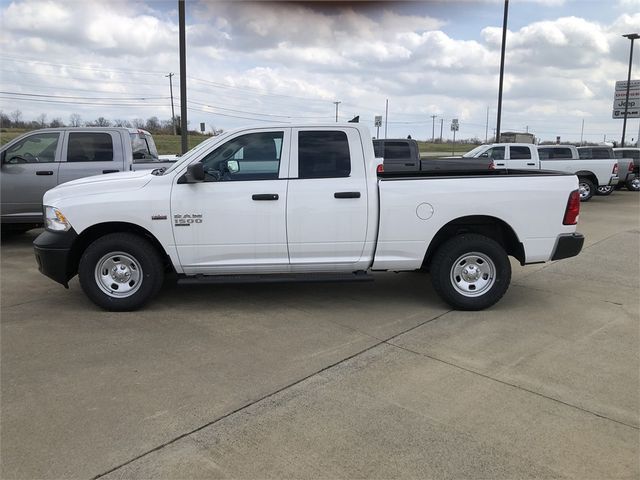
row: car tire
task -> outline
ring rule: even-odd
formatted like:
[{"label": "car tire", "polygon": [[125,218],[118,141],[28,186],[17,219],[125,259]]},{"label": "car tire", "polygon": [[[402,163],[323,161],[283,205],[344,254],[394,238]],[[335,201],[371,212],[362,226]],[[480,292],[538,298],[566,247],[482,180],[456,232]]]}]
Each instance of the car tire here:
[{"label": "car tire", "polygon": [[154,246],[143,237],[128,233],[113,233],[100,238],[91,243],[81,256],[78,271],[81,288],[93,303],[104,309],[112,311],[131,311],[140,308],[156,295],[162,285],[164,274],[161,258]]},{"label": "car tire", "polygon": [[607,196],[614,192],[614,186],[609,185],[607,186],[601,186],[597,187],[596,191],[596,195],[601,196]]},{"label": "car tire", "polygon": [[626,182],[626,188],[631,191],[640,191],[640,178],[636,177],[633,177],[635,178]]},{"label": "car tire", "polygon": [[585,202],[590,200],[594,194],[595,190],[595,187],[592,181],[588,179],[583,177],[579,177],[579,193],[581,202]]},{"label": "car tire", "polygon": [[441,298],[455,309],[473,311],[485,309],[495,304],[507,291],[511,278],[511,266],[507,255],[503,247],[497,241],[482,235],[469,233],[456,236],[452,238],[439,247],[433,257],[430,270],[432,283],[435,290]]}]

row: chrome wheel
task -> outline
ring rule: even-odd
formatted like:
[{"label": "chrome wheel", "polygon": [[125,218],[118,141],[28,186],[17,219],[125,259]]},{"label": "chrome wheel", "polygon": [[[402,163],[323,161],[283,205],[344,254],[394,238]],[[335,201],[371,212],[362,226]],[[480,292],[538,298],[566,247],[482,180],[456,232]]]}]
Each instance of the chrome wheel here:
[{"label": "chrome wheel", "polygon": [[106,294],[115,298],[124,298],[133,295],[142,286],[143,273],[139,263],[134,257],[123,252],[111,252],[101,258],[97,263],[95,269],[95,281],[99,288]]},{"label": "chrome wheel", "polygon": [[591,188],[589,184],[580,182],[579,187],[579,194],[581,199],[590,198],[591,196]]},{"label": "chrome wheel", "polygon": [[634,191],[639,191],[640,189],[640,178],[636,177],[634,179],[629,182],[628,183],[628,189]]},{"label": "chrome wheel", "polygon": [[459,293],[467,297],[476,297],[482,295],[494,285],[496,274],[496,269],[492,260],[487,256],[481,253],[475,252],[471,252],[461,256],[453,263],[450,274],[450,280],[455,290]]},{"label": "chrome wheel", "polygon": [[599,194],[606,195],[612,193],[612,192],[614,188],[613,186],[599,186],[598,188],[597,186],[597,191]]}]

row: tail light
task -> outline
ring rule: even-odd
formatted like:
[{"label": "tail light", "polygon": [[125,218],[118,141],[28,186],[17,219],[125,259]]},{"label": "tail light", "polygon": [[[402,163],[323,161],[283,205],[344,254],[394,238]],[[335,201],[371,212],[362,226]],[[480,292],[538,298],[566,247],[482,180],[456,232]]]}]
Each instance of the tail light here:
[{"label": "tail light", "polygon": [[497,169],[495,167],[495,163],[493,161],[489,164],[488,168],[489,170],[493,170]]},{"label": "tail light", "polygon": [[382,164],[378,164],[377,169],[377,173],[379,174],[384,173],[384,165]]},{"label": "tail light", "polygon": [[617,174],[618,172],[618,163],[616,163],[613,168],[612,174]]},{"label": "tail light", "polygon": [[631,162],[629,163],[628,172],[633,172],[634,165],[633,162]]},{"label": "tail light", "polygon": [[575,225],[578,223],[578,219],[580,210],[580,196],[578,190],[575,190],[570,193],[566,208],[564,217],[563,221],[563,225]]}]

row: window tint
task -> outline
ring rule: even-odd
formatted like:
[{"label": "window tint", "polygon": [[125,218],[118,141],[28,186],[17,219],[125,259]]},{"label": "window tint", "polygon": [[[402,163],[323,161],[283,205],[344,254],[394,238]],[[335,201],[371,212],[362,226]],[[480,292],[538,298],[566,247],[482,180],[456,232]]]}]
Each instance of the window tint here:
[{"label": "window tint", "polygon": [[131,136],[133,159],[133,163],[139,163],[157,160],[158,158],[158,154],[155,145],[151,136],[143,133],[132,133]]},{"label": "window tint", "polygon": [[104,162],[113,160],[113,143],[111,135],[107,133],[89,132],[74,132],[69,134],[69,142],[67,152],[67,162]]},{"label": "window tint", "polygon": [[505,156],[505,147],[494,147],[486,151],[488,158],[491,158],[495,160],[504,160]]},{"label": "window tint", "polygon": [[55,161],[55,155],[59,138],[59,133],[43,133],[31,135],[15,144],[7,150],[5,155],[6,163],[12,164],[25,163],[47,163]]},{"label": "window tint", "polygon": [[351,171],[349,146],[346,133],[341,131],[303,131],[298,134],[298,156],[299,178],[349,177]]},{"label": "window tint", "polygon": [[278,179],[284,131],[266,132],[248,134],[237,137],[227,142],[213,151],[202,160],[208,181],[224,181],[263,180]]},{"label": "window tint", "polygon": [[578,149],[580,159],[590,159],[592,158],[591,153],[591,149],[587,148],[585,149]]},{"label": "window tint", "polygon": [[386,142],[384,152],[384,160],[404,160],[411,159],[411,152],[410,145],[406,142]]},{"label": "window tint", "polygon": [[538,155],[540,160],[546,160],[551,159],[553,158],[553,154],[552,149],[546,148],[538,148]]},{"label": "window tint", "polygon": [[560,148],[555,147],[551,148],[538,148],[538,153],[541,160],[564,159],[572,159],[572,154],[571,149],[567,148]]},{"label": "window tint", "polygon": [[510,159],[530,159],[531,155],[529,147],[515,146],[510,146]]},{"label": "window tint", "polygon": [[[638,150],[624,150],[622,151],[616,151],[616,157],[619,158],[631,158],[636,160],[640,159],[640,151]],[[622,154],[619,157],[618,154]]]},{"label": "window tint", "polygon": [[612,157],[609,150],[605,148],[593,148],[592,151],[592,156],[591,158],[601,159],[605,159],[612,158]]}]

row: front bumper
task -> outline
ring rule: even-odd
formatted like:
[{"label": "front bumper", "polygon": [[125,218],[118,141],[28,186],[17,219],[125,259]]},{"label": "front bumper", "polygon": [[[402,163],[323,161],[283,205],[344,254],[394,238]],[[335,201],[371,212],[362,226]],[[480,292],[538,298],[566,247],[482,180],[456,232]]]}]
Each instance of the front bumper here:
[{"label": "front bumper", "polygon": [[39,271],[48,277],[68,288],[68,282],[76,273],[72,266],[72,247],[77,237],[76,232],[72,229],[65,232],[53,232],[46,230],[35,239],[34,243],[34,251]]},{"label": "front bumper", "polygon": [[579,233],[571,233],[573,234],[560,235],[557,240],[551,260],[558,260],[575,256],[579,254],[583,246],[585,237]]}]

